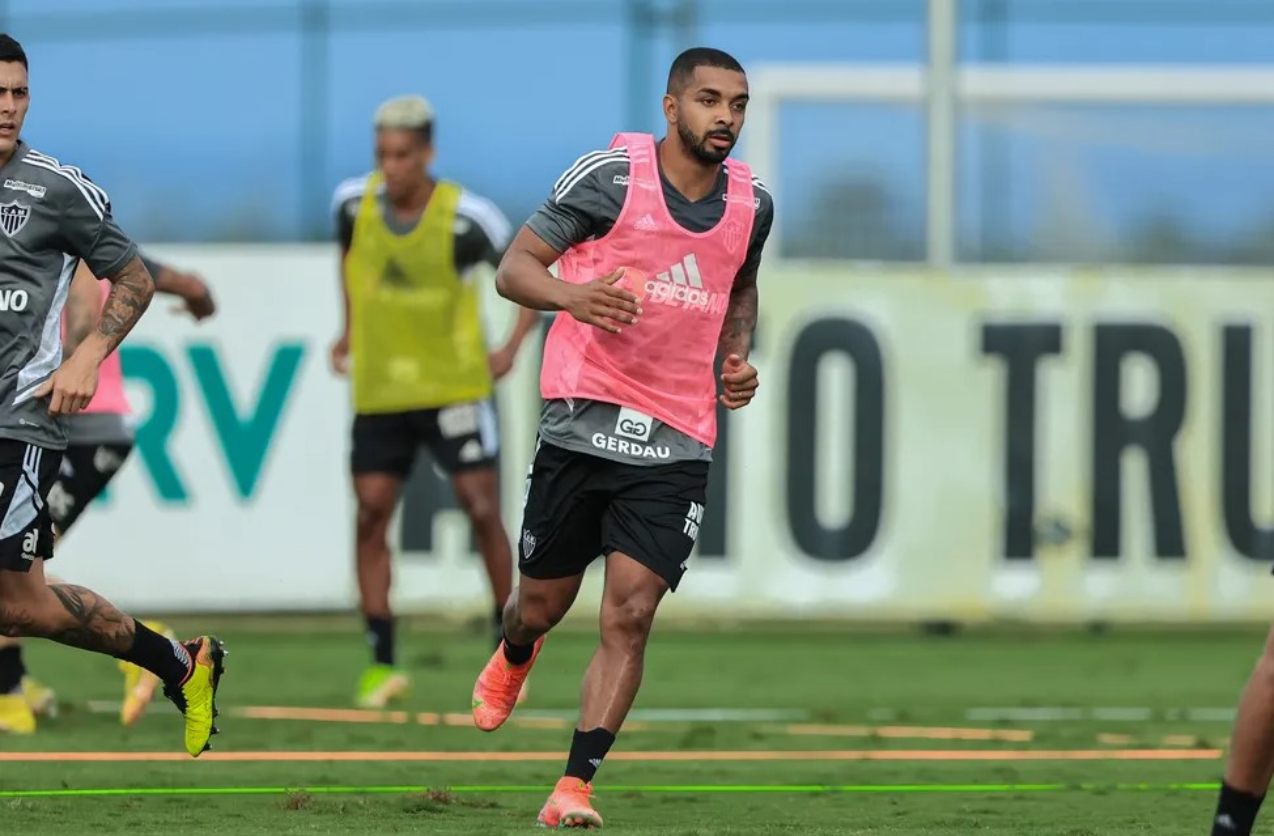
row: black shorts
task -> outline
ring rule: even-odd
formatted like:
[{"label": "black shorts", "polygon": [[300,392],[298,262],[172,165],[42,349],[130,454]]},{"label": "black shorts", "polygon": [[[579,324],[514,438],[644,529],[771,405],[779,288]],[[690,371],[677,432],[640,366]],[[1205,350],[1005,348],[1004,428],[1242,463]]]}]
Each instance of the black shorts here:
[{"label": "black shorts", "polygon": [[71,444],[65,451],[57,477],[48,495],[47,502],[52,520],[59,533],[65,533],[90,503],[98,497],[118,471],[133,449],[133,445],[125,442],[92,444]]},{"label": "black shorts", "polygon": [[354,474],[387,473],[406,478],[410,473],[420,446],[427,446],[439,467],[449,474],[471,469],[496,467],[498,460],[498,426],[493,400],[486,400],[432,409],[380,414],[359,414],[355,416],[352,434],[351,469]]},{"label": "black shorts", "polygon": [[8,439],[0,439],[0,510],[0,570],[27,572],[36,558],[52,559],[54,542],[51,518],[46,500],[56,476],[62,456],[62,452]]},{"label": "black shorts", "polygon": [[528,474],[522,534],[519,543],[519,568],[522,574],[533,579],[552,579],[580,575],[597,556],[620,552],[633,558],[663,578],[675,592],[703,522],[709,467],[708,462],[681,462],[651,466],[629,465],[578,452],[568,451],[540,441]]}]

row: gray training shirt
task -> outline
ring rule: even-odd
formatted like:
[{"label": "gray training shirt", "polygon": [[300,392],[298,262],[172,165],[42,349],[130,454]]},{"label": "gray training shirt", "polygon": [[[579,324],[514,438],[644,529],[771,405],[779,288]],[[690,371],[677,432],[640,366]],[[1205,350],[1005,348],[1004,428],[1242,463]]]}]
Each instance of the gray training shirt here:
[{"label": "gray training shirt", "polygon": [[68,441],[62,420],[49,416],[47,399],[34,399],[34,390],[55,371],[62,361],[61,316],[75,267],[82,258],[96,276],[110,276],[137,255],[137,248],[113,221],[108,195],[74,166],[65,165],[20,141],[11,159],[0,168],[0,408],[0,437],[52,449],[64,449]]},{"label": "gray training shirt", "polygon": [[[657,420],[642,415],[634,426],[630,412],[610,403],[576,399],[546,401],[541,412],[540,437],[555,446],[628,464],[655,465],[679,461],[711,461],[712,448]],[[626,200],[629,163],[627,151],[623,147],[583,155],[558,180],[550,197],[526,223],[530,230],[559,252],[609,232]],[[724,215],[728,161],[723,167],[713,190],[701,200],[690,201],[673,187],[660,171],[664,198],[673,220],[691,232],[704,232],[713,228]],[[752,178],[756,209],[744,270],[757,268],[773,222],[774,202],[759,179]]]},{"label": "gray training shirt", "polygon": [[[465,189],[461,194],[456,210],[454,233],[454,264],[458,273],[463,276],[469,269],[480,263],[498,266],[501,257],[511,238],[512,231],[507,219],[490,201]],[[343,250],[348,250],[352,244],[356,219],[365,193],[369,175],[345,180],[337,188],[333,196],[332,207],[335,218],[336,237]],[[418,217],[405,224],[395,216],[384,197],[383,182],[378,190],[377,204],[388,227],[395,235],[407,235],[420,222]]]}]

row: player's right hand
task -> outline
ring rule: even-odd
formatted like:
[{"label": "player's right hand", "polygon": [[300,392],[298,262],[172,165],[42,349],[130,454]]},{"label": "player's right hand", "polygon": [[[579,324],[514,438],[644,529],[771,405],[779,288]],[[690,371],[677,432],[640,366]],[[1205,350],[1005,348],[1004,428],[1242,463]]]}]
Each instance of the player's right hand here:
[{"label": "player's right hand", "polygon": [[342,376],[348,373],[349,364],[348,360],[349,354],[349,339],[347,334],[342,334],[332,345],[330,349],[330,362],[333,372]]},{"label": "player's right hand", "polygon": [[623,327],[636,324],[642,312],[639,298],[627,290],[616,286],[617,282],[625,276],[627,268],[621,267],[608,275],[582,284],[568,286],[568,293],[563,309],[578,321],[617,334],[621,332]]},{"label": "player's right hand", "polygon": [[54,415],[70,415],[82,411],[92,399],[97,387],[98,379],[98,368],[96,363],[84,359],[84,355],[78,352],[60,366],[52,375],[41,384],[34,394],[36,398],[49,397],[49,414]]}]

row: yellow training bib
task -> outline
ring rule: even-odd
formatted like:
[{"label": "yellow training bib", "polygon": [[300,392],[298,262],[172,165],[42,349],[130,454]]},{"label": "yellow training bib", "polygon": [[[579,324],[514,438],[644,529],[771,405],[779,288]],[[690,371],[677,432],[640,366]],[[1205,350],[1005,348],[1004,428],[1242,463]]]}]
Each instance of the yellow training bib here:
[{"label": "yellow training bib", "polygon": [[344,266],[350,305],[353,396],[356,413],[384,413],[433,408],[486,398],[493,391],[480,318],[478,288],[461,280],[454,263],[454,224],[462,188],[450,182],[438,182],[419,222],[407,235],[395,235],[386,223],[376,197],[382,176],[374,173],[369,179],[356,219],[352,242]]}]

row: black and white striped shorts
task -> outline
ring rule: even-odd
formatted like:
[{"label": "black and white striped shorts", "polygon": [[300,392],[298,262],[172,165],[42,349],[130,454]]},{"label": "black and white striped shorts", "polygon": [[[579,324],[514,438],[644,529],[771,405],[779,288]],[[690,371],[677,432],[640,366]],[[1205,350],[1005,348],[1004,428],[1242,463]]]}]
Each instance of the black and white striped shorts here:
[{"label": "black and white striped shorts", "polygon": [[47,503],[48,494],[58,475],[62,452],[10,439],[0,439],[0,508],[3,512],[0,522],[0,570],[28,572],[36,558],[52,559],[54,542],[51,516]]}]

